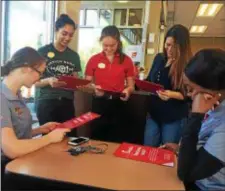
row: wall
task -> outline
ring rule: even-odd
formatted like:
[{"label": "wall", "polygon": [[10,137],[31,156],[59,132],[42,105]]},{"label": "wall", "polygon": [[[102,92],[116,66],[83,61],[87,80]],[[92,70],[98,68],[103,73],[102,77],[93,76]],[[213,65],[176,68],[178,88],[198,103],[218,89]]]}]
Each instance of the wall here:
[{"label": "wall", "polygon": [[206,48],[219,48],[225,50],[225,37],[191,37],[191,46],[193,54],[194,54],[199,50]]}]

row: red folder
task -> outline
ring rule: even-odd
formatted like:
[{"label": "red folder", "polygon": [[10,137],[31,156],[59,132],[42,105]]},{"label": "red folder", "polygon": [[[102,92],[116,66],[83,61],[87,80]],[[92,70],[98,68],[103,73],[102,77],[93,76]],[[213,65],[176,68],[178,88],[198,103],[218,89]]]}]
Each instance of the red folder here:
[{"label": "red folder", "polygon": [[91,81],[84,79],[77,78],[73,76],[61,76],[57,78],[59,79],[57,80],[65,82],[67,84],[59,87],[57,88],[61,88],[71,90],[76,90],[77,88],[77,86],[83,86],[88,84],[92,82]]},{"label": "red folder", "polygon": [[58,128],[66,128],[71,129],[76,128],[88,122],[100,117],[100,115],[92,112],[87,112],[89,113],[82,114],[81,116],[73,118],[72,119],[60,124],[60,125],[56,127]]},{"label": "red folder", "polygon": [[141,80],[137,79],[135,79],[136,86],[141,90],[153,93],[157,94],[156,93],[156,91],[163,90],[164,90],[164,87],[162,85],[153,83],[151,82]]},{"label": "red folder", "polygon": [[147,146],[144,146],[127,143],[122,143],[119,147],[115,152],[114,155],[118,157],[134,160],[150,163],[166,166],[173,167],[175,163],[175,156],[173,152],[171,151],[160,148],[156,148]]}]

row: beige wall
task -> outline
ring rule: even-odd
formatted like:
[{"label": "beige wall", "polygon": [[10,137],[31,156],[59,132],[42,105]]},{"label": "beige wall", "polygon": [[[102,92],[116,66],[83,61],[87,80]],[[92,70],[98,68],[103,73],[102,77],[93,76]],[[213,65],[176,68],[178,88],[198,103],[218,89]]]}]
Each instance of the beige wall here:
[{"label": "beige wall", "polygon": [[191,46],[193,54],[194,54],[198,51],[205,48],[219,48],[225,50],[225,37],[220,37],[222,38],[216,37],[191,37]]}]

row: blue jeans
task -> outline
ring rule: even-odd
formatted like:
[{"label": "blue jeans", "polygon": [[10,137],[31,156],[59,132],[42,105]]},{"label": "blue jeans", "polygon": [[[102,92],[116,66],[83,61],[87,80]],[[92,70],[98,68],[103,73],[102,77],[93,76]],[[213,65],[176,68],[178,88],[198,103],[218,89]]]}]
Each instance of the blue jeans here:
[{"label": "blue jeans", "polygon": [[159,124],[151,118],[148,118],[146,122],[144,138],[144,145],[155,147],[157,147],[161,145],[161,144],[170,143],[179,143],[181,137],[183,126],[183,121],[185,120],[178,120],[171,123],[165,123]]}]

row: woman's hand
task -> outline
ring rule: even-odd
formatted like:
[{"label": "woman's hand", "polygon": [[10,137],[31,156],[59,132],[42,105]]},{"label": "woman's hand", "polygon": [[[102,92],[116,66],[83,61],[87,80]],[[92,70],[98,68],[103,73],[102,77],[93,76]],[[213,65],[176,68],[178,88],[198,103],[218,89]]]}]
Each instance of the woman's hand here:
[{"label": "woman's hand", "polygon": [[204,114],[208,112],[209,110],[214,109],[214,106],[219,105],[219,100],[221,96],[221,94],[209,95],[211,94],[203,93],[199,93],[195,95],[193,99],[192,106],[192,112],[197,113],[202,113]]},{"label": "woman's hand", "polygon": [[158,91],[157,92],[157,93],[161,100],[162,99],[164,101],[168,101],[170,99],[184,100],[184,96],[179,92],[175,91],[167,90],[162,91],[164,90],[160,90]]},{"label": "woman's hand", "polygon": [[167,101],[172,98],[171,95],[172,95],[172,91],[168,90],[163,91],[161,90],[160,90],[156,92],[160,98],[161,99],[164,101]]},{"label": "woman's hand", "polygon": [[67,132],[70,132],[70,129],[62,129],[58,128],[56,129],[55,129],[46,135],[48,138],[50,142],[50,143],[54,143],[61,142],[65,136]]},{"label": "woman's hand", "polygon": [[49,77],[51,78],[47,78],[48,82],[49,85],[54,88],[57,87],[63,86],[66,85],[66,82],[62,81],[59,81],[57,78],[53,77]]},{"label": "woman's hand", "polygon": [[123,90],[122,93],[124,96],[119,98],[122,100],[123,101],[127,101],[129,98],[131,94],[130,90],[127,88]]},{"label": "woman's hand", "polygon": [[60,123],[54,122],[49,122],[39,127],[39,130],[41,134],[46,134],[50,132],[56,128]]},{"label": "woman's hand", "polygon": [[160,148],[166,149],[171,151],[175,153],[176,154],[178,154],[179,149],[179,145],[175,143],[167,143],[159,147]]},{"label": "woman's hand", "polygon": [[102,89],[101,91],[101,86],[97,85],[95,87],[95,94],[97,97],[101,97],[104,96],[105,93]]}]

